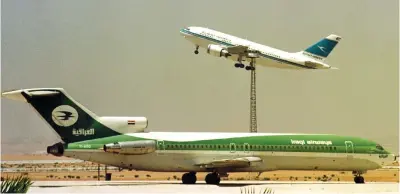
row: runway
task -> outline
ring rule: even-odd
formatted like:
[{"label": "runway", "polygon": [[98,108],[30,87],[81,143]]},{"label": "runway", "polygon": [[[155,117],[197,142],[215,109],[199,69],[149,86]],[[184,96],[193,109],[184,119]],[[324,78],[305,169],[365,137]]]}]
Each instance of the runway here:
[{"label": "runway", "polygon": [[352,193],[399,193],[399,183],[377,183],[373,182],[364,184],[355,184],[352,182],[302,182],[298,181],[294,182],[256,181],[225,181],[218,185],[207,185],[203,180],[193,185],[184,185],[179,181],[36,181],[31,187],[28,193],[186,193],[205,193],[209,194],[214,193],[223,193],[236,194],[245,193],[243,189],[254,189],[256,193],[262,193],[267,187],[273,190],[275,194],[302,193],[339,193],[343,194]]}]

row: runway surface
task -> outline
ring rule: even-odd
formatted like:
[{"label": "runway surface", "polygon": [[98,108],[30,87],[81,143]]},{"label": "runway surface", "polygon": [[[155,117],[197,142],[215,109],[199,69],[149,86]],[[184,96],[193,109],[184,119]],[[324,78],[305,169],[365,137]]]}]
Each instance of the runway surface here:
[{"label": "runway surface", "polygon": [[377,183],[355,184],[352,182],[301,182],[297,181],[293,182],[256,181],[224,181],[219,185],[208,185],[201,181],[193,185],[184,185],[179,181],[36,181],[31,187],[28,193],[186,193],[205,193],[209,194],[214,193],[223,193],[236,194],[245,193],[244,189],[254,188],[255,192],[253,193],[259,193],[268,187],[273,190],[275,194],[302,193],[339,193],[343,194],[352,193],[399,193],[399,183]]}]

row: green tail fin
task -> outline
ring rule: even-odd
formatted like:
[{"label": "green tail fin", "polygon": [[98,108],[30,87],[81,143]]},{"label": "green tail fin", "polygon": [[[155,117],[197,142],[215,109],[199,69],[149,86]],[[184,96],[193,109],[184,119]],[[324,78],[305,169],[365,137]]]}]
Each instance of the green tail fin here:
[{"label": "green tail fin", "polygon": [[2,96],[9,99],[21,101],[29,103],[41,116],[60,137],[64,142],[69,143],[99,138],[112,136],[121,134],[113,130],[98,122],[98,117],[93,113],[77,102],[71,97],[61,88],[35,88],[33,89],[29,89],[15,90],[7,92],[3,92]]}]

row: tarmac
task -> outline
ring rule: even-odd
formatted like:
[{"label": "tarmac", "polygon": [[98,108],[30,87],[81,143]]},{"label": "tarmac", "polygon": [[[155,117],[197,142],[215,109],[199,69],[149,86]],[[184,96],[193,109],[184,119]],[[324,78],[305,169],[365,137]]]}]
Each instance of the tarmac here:
[{"label": "tarmac", "polygon": [[[203,181],[199,181],[193,185],[184,185],[179,181],[35,181],[27,193],[186,193],[208,193],[206,194],[219,193],[239,194],[244,193],[264,193],[264,190],[269,188],[273,191],[269,193],[281,194],[300,193],[327,193],[331,194],[336,193],[344,194],[357,193],[400,193],[399,183],[382,183],[374,182],[362,184],[356,184],[353,182],[304,182],[298,181],[294,182],[258,181],[224,181],[219,185],[208,185]],[[255,192],[248,192],[251,190]]]}]

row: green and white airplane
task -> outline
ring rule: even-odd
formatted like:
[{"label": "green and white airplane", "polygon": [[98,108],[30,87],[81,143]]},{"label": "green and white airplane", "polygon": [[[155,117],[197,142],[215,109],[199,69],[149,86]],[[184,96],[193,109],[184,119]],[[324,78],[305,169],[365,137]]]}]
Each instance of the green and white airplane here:
[{"label": "green and white airplane", "polygon": [[148,122],[146,117],[111,117],[97,116],[72,98],[61,88],[34,88],[9,91],[2,93],[2,97],[29,103],[60,137],[63,141],[47,147],[47,152],[56,156],[64,156],[118,167],[122,169],[131,169],[147,171],[168,172],[184,172],[182,179],[183,184],[193,184],[197,181],[196,172],[211,172],[205,177],[206,184],[219,184],[221,177],[228,176],[228,172],[260,172],[279,170],[315,170],[338,171],[351,171],[355,174],[354,182],[359,183],[364,183],[363,173],[369,170],[373,170],[396,161],[396,157],[374,141],[361,138],[326,134],[244,133],[196,132],[145,132]]}]

